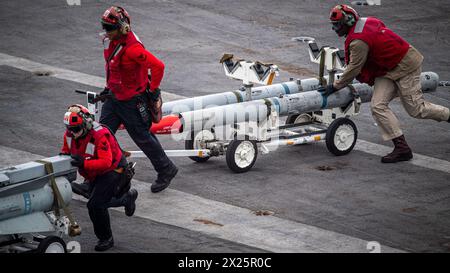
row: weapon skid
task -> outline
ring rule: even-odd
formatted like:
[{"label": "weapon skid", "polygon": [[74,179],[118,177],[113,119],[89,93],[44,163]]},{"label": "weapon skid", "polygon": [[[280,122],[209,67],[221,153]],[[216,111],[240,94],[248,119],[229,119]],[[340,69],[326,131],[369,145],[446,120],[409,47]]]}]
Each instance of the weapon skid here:
[{"label": "weapon skid", "polygon": [[[0,170],[0,252],[67,252],[66,245],[62,237],[66,235],[75,236],[80,234],[81,230],[72,217],[68,208],[72,195],[71,182],[75,180],[77,169],[71,166],[70,162],[71,158],[67,156],[56,156],[41,160],[18,165]],[[60,209],[64,210],[64,215],[60,214]]]},{"label": "weapon skid", "polygon": [[[348,154],[354,147],[358,134],[356,126],[350,118],[360,113],[361,104],[371,101],[373,89],[370,85],[355,82],[329,96],[322,95],[317,89],[333,82],[341,76],[338,72],[346,68],[342,51],[332,47],[319,47],[313,38],[305,37],[297,37],[292,40],[307,43],[311,61],[319,64],[319,78],[300,79],[279,83],[272,83],[279,70],[276,65],[248,61],[236,58],[231,54],[225,54],[220,61],[227,77],[244,82],[239,90],[166,102],[162,105],[163,119],[158,123],[151,124],[150,132],[156,134],[171,134],[174,140],[185,142],[185,150],[165,150],[169,156],[188,157],[197,162],[206,162],[210,157],[225,155],[228,167],[235,172],[245,172],[251,169],[255,162],[259,151],[264,154],[274,150],[279,146],[311,143],[325,140],[328,151],[338,156]],[[422,72],[421,76],[422,92],[433,92],[440,86],[449,86],[448,82],[439,81],[439,76],[433,72]],[[87,96],[87,103],[97,114],[96,94],[88,91],[83,91]],[[141,151],[130,151],[131,157],[145,157]],[[279,117],[287,117],[285,124],[280,124]],[[254,84],[260,84],[254,88]]]}]

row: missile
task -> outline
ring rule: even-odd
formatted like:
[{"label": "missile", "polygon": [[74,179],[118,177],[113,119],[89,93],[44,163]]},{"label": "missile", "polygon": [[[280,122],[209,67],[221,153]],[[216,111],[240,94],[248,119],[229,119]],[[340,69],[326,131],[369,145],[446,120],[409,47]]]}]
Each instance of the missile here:
[{"label": "missile", "polygon": [[[279,116],[286,116],[290,114],[297,113],[297,114],[347,106],[353,101],[354,97],[353,92],[348,86],[327,97],[316,91],[307,91],[299,92],[282,96],[277,96],[244,102],[225,105],[191,111],[184,112],[174,115],[169,115],[163,118],[161,122],[162,126],[152,126],[152,132],[159,134],[171,134],[204,130],[209,130],[219,127],[248,121],[261,122],[267,119],[272,109],[276,111]],[[435,91],[439,83],[439,79],[437,74],[433,72],[426,72],[421,75],[422,88],[424,92],[431,92]],[[353,87],[363,103],[369,102],[372,96],[373,88],[367,84],[355,83]],[[310,79],[310,83],[314,80]]]},{"label": "missile", "polygon": [[[210,130],[217,127],[221,127],[232,124],[251,121],[259,123],[265,121],[270,114],[273,108],[280,116],[285,116],[291,113],[303,113],[344,106],[349,104],[353,99],[353,95],[351,89],[347,87],[327,97],[316,91],[311,91],[288,95],[281,97],[275,97],[236,104],[220,106],[192,111],[180,113],[179,118],[171,127],[171,131],[180,133],[204,130]],[[363,102],[369,102],[372,94],[372,88],[366,84],[355,84],[354,87]]]},{"label": "missile", "polygon": [[[162,105],[162,112],[163,116],[207,108],[213,106],[219,106],[244,102],[248,101],[245,90],[236,90],[234,91],[226,92],[202,96],[166,102]],[[302,79],[304,80],[291,81],[265,86],[259,86],[251,89],[251,100],[257,100],[274,97],[282,95],[288,95],[308,91],[317,90],[319,86],[319,80],[315,78]],[[433,72],[424,72],[421,74],[422,84],[422,88],[425,92],[429,92],[429,90],[435,90],[439,83],[439,78],[437,74]],[[339,78],[341,74],[336,74],[337,78]],[[325,76],[326,80],[329,76]],[[358,83],[356,80],[354,83]],[[155,129],[154,131],[159,131]]]},{"label": "missile", "polygon": [[[44,186],[33,190],[28,190],[2,198],[0,202],[0,221],[3,220],[19,216],[36,212],[47,212],[52,210],[54,199],[53,191],[50,185],[47,182]],[[65,177],[57,177],[55,180],[58,188],[62,194],[65,205],[69,203],[72,197],[70,182]]]},{"label": "missile", "polygon": [[[219,106],[244,102],[248,100],[245,90],[237,90],[215,94],[183,99],[174,101],[164,102],[162,108],[163,116],[173,114],[206,108],[212,106]],[[302,80],[300,85],[296,81],[292,81],[266,86],[260,86],[252,88],[251,93],[252,100],[262,99],[272,97],[297,93],[303,90],[307,91],[317,89],[319,82],[317,79],[310,79]]]},{"label": "missile", "polygon": [[[52,219],[46,213],[52,211],[55,197],[51,184],[50,175],[47,174],[43,163],[34,162],[30,162],[0,170],[0,235],[8,234],[47,231],[51,231],[55,229]],[[77,169],[70,165],[71,158],[67,156],[57,156],[43,159],[52,163],[56,185],[62,197],[64,205],[68,204],[72,198],[72,191],[70,182],[76,179],[76,175]],[[24,226],[26,223],[32,223],[32,226]]]}]

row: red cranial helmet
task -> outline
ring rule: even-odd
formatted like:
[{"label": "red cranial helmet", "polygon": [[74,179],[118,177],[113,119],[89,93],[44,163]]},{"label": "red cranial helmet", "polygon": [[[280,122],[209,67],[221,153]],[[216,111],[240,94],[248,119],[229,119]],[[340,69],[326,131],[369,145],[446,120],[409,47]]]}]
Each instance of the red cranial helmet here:
[{"label": "red cranial helmet", "polygon": [[341,22],[350,26],[354,25],[355,22],[359,19],[359,15],[356,10],[351,7],[347,5],[337,5],[331,10],[330,15],[330,21],[333,23]]},{"label": "red cranial helmet", "polygon": [[70,106],[64,116],[64,123],[69,131],[76,133],[83,129],[89,130],[92,129],[94,118],[94,116],[90,113],[88,109],[82,105],[78,104],[75,104]]},{"label": "red cranial helmet", "polygon": [[337,5],[331,10],[330,15],[330,21],[333,25],[332,29],[336,32],[337,32],[339,36],[341,36],[346,32],[344,26],[346,26],[350,27],[354,25],[359,18],[359,15],[356,10],[351,7],[347,5]]},{"label": "red cranial helmet", "polygon": [[129,31],[131,21],[128,13],[124,8],[117,6],[111,6],[111,7],[107,9],[104,13],[101,18],[102,27],[107,31],[112,31],[117,29],[121,29],[123,31],[121,32],[128,31]]}]

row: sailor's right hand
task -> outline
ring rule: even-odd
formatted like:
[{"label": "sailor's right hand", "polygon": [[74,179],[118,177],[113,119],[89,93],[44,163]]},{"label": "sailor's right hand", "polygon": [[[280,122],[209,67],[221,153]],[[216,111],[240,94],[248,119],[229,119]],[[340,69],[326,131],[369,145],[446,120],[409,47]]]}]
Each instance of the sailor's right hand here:
[{"label": "sailor's right hand", "polygon": [[72,155],[71,165],[79,168],[83,168],[84,164],[84,157],[80,155]]}]

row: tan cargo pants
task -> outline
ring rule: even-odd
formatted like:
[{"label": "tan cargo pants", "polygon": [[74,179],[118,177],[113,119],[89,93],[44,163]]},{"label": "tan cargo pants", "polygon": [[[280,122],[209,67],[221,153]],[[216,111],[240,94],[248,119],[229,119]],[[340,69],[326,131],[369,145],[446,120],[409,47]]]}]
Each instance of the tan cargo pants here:
[{"label": "tan cargo pants", "polygon": [[394,81],[394,80],[384,77],[375,78],[374,90],[371,102],[372,115],[380,128],[383,140],[390,140],[403,135],[398,119],[389,107],[389,103],[397,96],[400,98],[401,102],[408,114],[412,117],[422,119],[432,119],[438,121],[448,121],[450,113],[448,108],[439,105],[433,104],[425,100],[421,88],[421,80],[420,82],[421,67],[408,74]]}]

